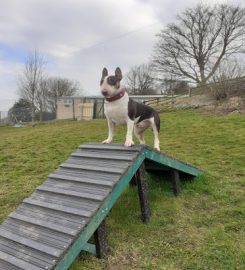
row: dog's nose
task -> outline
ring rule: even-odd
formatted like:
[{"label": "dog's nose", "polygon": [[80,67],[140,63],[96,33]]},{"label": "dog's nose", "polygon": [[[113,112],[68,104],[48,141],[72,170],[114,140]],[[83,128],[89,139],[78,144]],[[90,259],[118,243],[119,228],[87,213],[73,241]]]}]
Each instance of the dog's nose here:
[{"label": "dog's nose", "polygon": [[102,91],[102,95],[106,97],[108,94],[108,92],[106,91]]}]

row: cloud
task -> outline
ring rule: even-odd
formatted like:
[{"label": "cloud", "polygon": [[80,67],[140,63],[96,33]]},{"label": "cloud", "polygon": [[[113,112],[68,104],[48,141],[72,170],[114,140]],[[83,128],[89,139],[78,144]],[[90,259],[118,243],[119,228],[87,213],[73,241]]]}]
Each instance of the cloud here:
[{"label": "cloud", "polygon": [[0,111],[7,111],[13,104],[18,98],[18,96],[16,88],[17,81],[17,77],[21,70],[22,66],[20,64],[7,61],[4,61],[0,60]]},{"label": "cloud", "polygon": [[113,71],[119,65],[125,73],[132,66],[147,62],[150,58],[156,39],[156,35],[166,24],[175,20],[175,16],[187,7],[196,4],[196,0],[177,1],[163,0],[126,0],[122,1],[108,0],[101,1],[61,0],[9,0],[1,3],[0,20],[0,100],[6,98],[6,96],[15,98],[17,90],[16,82],[17,74],[21,69],[27,52],[36,49],[48,59],[47,72],[53,76],[62,76],[81,81],[86,94],[99,94],[98,85],[102,68],[106,66]]}]

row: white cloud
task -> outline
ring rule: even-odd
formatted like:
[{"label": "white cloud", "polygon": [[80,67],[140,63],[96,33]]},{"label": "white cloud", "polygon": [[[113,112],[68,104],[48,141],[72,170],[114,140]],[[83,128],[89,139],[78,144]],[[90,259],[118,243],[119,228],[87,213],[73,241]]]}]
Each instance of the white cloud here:
[{"label": "white cloud", "polygon": [[[21,0],[10,0],[1,2],[0,18],[0,100],[6,96],[15,98],[17,89],[16,84],[16,77],[21,68],[21,64],[10,62],[1,53],[1,44],[12,47],[21,48],[28,51],[36,48],[49,59],[48,71],[50,75],[59,76],[64,76],[79,80],[82,84],[87,94],[99,94],[98,85],[102,68],[106,66],[113,71],[116,66],[121,66],[124,72],[128,71],[131,66],[143,63],[148,61],[152,52],[152,48],[156,40],[155,36],[163,26],[174,20],[176,15],[189,6],[196,4],[196,0],[177,1],[167,0],[126,0],[122,1],[108,0],[101,1],[97,0],[92,1],[78,0]],[[234,0],[233,3],[240,2]]]},{"label": "white cloud", "polygon": [[16,91],[17,77],[19,73],[20,75],[20,71],[22,67],[20,64],[8,62],[9,61],[1,61],[0,59],[0,111],[7,111],[13,104],[18,98],[17,89]]}]

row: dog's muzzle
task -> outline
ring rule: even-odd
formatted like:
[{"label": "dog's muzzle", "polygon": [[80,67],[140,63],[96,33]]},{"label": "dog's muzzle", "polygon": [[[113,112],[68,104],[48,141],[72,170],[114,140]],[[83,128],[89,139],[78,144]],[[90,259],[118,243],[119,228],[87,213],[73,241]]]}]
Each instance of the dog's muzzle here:
[{"label": "dog's muzzle", "polygon": [[108,92],[106,91],[102,91],[102,95],[106,97],[107,95],[108,97]]}]

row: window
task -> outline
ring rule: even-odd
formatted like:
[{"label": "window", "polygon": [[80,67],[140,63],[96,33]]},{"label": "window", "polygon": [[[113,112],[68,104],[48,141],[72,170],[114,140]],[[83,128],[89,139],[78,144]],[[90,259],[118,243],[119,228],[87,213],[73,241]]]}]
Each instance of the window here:
[{"label": "window", "polygon": [[71,98],[68,98],[64,99],[64,106],[66,107],[70,107],[72,104],[72,99]]}]

